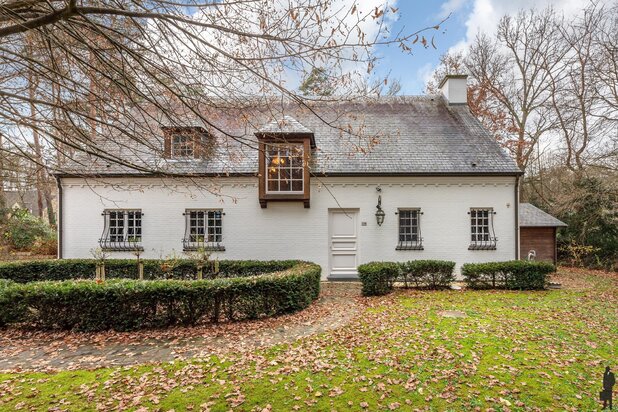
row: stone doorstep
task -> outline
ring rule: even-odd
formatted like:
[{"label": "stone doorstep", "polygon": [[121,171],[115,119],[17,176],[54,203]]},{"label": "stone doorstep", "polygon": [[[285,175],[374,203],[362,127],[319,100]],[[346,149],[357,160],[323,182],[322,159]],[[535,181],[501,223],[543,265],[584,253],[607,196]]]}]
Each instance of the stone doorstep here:
[{"label": "stone doorstep", "polygon": [[344,281],[340,282],[327,280],[329,281],[321,281],[321,289],[323,293],[333,294],[340,295],[360,295],[361,291],[361,283],[357,281]]}]

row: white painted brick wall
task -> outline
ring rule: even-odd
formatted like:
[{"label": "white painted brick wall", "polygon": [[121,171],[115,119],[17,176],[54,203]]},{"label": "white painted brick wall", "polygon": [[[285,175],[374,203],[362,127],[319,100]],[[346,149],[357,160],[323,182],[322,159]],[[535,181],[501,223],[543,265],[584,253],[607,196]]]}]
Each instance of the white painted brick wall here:
[{"label": "white painted brick wall", "polygon": [[[305,210],[301,202],[279,203],[271,202],[266,209],[259,208],[257,178],[241,178],[205,179],[191,182],[168,179],[144,178],[108,178],[103,181],[72,178],[63,178],[63,258],[91,258],[90,250],[97,247],[104,223],[101,214],[105,208],[137,208],[143,211],[143,234],[144,258],[164,257],[173,251],[181,255],[185,221],[183,213],[186,208],[222,208],[225,213],[223,220],[223,242],[227,251],[217,253],[221,259],[301,259],[318,263],[323,267],[323,278],[328,275],[328,209],[340,207],[360,209],[359,220],[368,224],[359,228],[359,259],[361,263],[377,260],[402,261],[417,259],[440,259],[457,261],[457,271],[463,263],[515,259],[515,177],[439,177],[329,178],[313,179],[311,190],[311,208]],[[469,251],[470,221],[468,212],[471,207],[493,207],[497,213],[494,217],[495,231],[498,238],[497,251]],[[396,210],[404,207],[420,207],[423,212],[421,229],[425,251],[395,251],[398,233]],[[375,217],[378,184],[382,189],[382,206],[386,213],[385,223],[378,228]],[[213,195],[202,187],[213,184],[220,188],[222,196]],[[131,257],[130,253],[112,252],[112,257]]]}]

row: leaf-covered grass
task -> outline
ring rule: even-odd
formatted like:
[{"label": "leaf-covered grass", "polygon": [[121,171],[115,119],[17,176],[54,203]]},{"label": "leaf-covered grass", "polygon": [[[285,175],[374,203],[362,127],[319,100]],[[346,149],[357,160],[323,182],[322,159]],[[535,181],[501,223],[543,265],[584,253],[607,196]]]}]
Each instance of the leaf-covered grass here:
[{"label": "leaf-covered grass", "polygon": [[[618,369],[618,346],[615,339],[618,328],[618,283],[615,276],[583,271],[562,271],[563,280],[577,288],[539,292],[481,291],[405,291],[382,298],[368,298],[368,307],[359,318],[346,327],[302,340],[292,345],[283,345],[251,353],[236,353],[200,361],[92,371],[64,372],[53,374],[29,373],[0,375],[0,410],[47,410],[52,406],[64,410],[230,410],[299,410],[419,410],[455,411],[492,408],[496,411],[553,410],[592,410],[598,408],[597,399],[604,367],[607,363]],[[465,318],[447,318],[440,315],[442,310],[458,310],[467,314]]]}]

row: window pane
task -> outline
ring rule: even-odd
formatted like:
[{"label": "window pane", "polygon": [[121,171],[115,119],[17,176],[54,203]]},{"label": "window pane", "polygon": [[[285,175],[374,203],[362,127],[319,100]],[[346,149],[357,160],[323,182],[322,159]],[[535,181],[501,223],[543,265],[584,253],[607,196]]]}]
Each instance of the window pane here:
[{"label": "window pane", "polygon": [[[303,160],[303,146],[298,144],[290,145],[281,145],[269,146],[266,153],[267,171],[266,181],[267,180],[266,187],[268,191],[280,191],[284,192],[295,191],[302,191],[303,186],[302,183],[304,171],[302,166]],[[300,181],[299,183],[293,182],[296,180]]]},{"label": "window pane", "polygon": [[301,180],[294,180],[292,183],[292,191],[302,191],[303,189],[303,181]]},{"label": "window pane", "polygon": [[114,210],[105,212],[106,217],[107,231],[104,241],[108,242],[115,243],[136,243],[142,241],[141,211],[135,210]]},{"label": "window pane", "polygon": [[188,220],[189,228],[189,238],[184,240],[189,242],[188,246],[185,242],[185,246],[193,248],[215,246],[211,243],[219,243],[222,239],[222,225],[221,227],[222,212],[218,210],[202,210],[200,211],[193,211],[189,212],[190,219]]},{"label": "window pane", "polygon": [[292,168],[292,173],[291,175],[293,179],[297,179],[302,180],[303,178],[303,169],[299,168],[294,168],[293,170]]},{"label": "window pane", "polygon": [[292,190],[290,181],[288,180],[281,180],[279,183],[279,191],[290,191]]},{"label": "window pane", "polygon": [[185,134],[177,134],[172,136],[171,149],[172,147],[172,157],[192,157],[194,149],[193,135]]}]

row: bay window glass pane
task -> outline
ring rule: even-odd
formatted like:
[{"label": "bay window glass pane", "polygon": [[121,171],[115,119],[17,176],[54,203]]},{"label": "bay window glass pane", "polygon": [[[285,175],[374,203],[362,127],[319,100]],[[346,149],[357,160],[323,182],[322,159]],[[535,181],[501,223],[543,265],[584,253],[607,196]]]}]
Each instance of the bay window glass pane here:
[{"label": "bay window glass pane", "polygon": [[267,191],[272,192],[301,192],[303,189],[304,171],[303,164],[303,157],[304,149],[302,144],[278,144],[278,145],[269,145],[266,154],[267,169],[266,184]]}]

